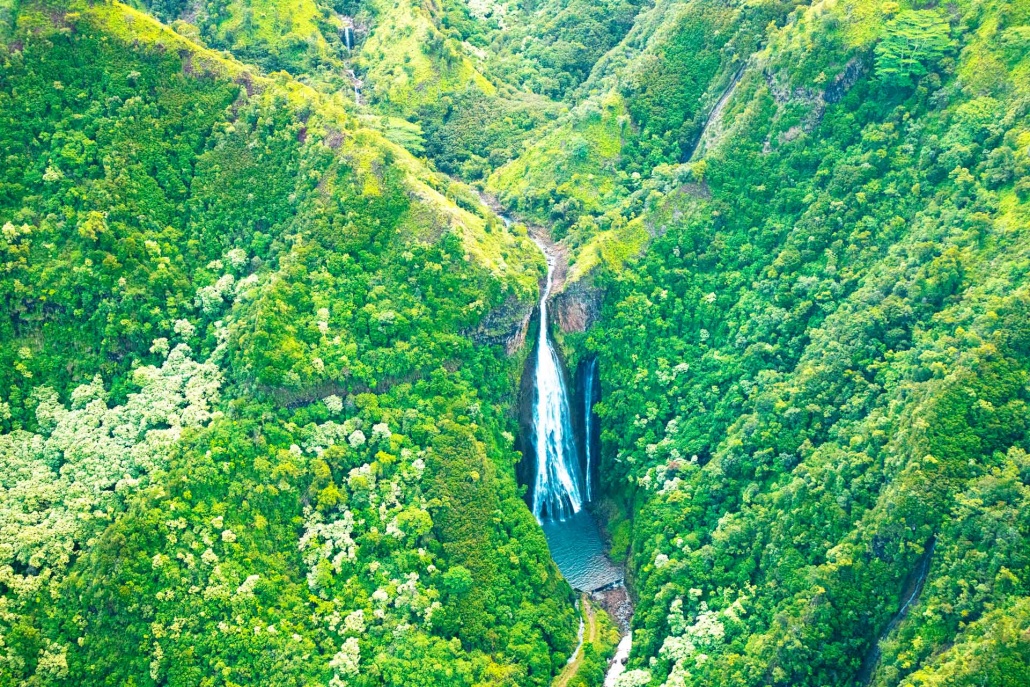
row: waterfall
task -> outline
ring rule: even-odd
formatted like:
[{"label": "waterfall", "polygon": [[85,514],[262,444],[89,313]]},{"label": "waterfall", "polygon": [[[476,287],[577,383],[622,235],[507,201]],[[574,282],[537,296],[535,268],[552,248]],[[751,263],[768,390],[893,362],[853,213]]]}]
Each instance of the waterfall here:
[{"label": "waterfall", "polygon": [[578,462],[568,396],[561,373],[560,362],[550,340],[547,313],[547,302],[552,286],[554,263],[543,247],[538,243],[546,258],[548,267],[546,286],[540,299],[539,310],[540,314],[535,373],[535,394],[532,420],[535,440],[536,468],[532,508],[534,514],[541,523],[546,519],[563,520],[580,511],[583,504]]},{"label": "waterfall", "polygon": [[585,452],[585,482],[586,500],[589,504],[593,499],[593,487],[592,483],[593,469],[593,408],[595,397],[595,380],[597,376],[598,359],[594,357],[587,368],[584,389],[584,430]]},{"label": "waterfall", "polygon": [[360,91],[363,81],[359,79],[353,69],[347,69],[346,72],[352,83],[355,100],[356,104],[361,105],[361,93]]},{"label": "waterfall", "polygon": [[352,26],[345,26],[343,32],[343,38],[345,46],[349,51],[353,50],[354,44],[354,34]]}]

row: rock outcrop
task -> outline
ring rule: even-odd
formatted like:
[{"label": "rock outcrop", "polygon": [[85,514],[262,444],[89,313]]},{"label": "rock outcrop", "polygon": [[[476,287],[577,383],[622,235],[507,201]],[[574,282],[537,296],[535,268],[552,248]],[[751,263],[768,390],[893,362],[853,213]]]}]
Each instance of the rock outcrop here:
[{"label": "rock outcrop", "polygon": [[555,320],[562,331],[566,333],[586,331],[599,317],[604,292],[590,283],[588,277],[565,285],[562,291],[554,296],[552,300]]},{"label": "rock outcrop", "polygon": [[466,333],[470,338],[478,344],[503,346],[507,354],[511,355],[521,349],[525,342],[534,307],[532,303],[523,303],[512,296],[498,307],[487,313],[476,329]]}]

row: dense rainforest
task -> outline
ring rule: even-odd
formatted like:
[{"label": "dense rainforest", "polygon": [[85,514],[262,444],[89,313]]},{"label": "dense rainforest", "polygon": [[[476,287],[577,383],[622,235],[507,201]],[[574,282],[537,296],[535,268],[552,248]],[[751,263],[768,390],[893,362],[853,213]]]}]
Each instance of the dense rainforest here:
[{"label": "dense rainforest", "polygon": [[[425,0],[0,0],[0,556],[0,685],[601,686],[617,638],[612,620],[565,581],[518,477],[524,379],[540,327],[550,327],[571,381],[598,370],[599,485],[592,505],[634,603],[631,652],[616,687],[1030,685],[1030,0]],[[556,274],[548,323],[533,317],[549,267],[530,237],[545,243]]]}]

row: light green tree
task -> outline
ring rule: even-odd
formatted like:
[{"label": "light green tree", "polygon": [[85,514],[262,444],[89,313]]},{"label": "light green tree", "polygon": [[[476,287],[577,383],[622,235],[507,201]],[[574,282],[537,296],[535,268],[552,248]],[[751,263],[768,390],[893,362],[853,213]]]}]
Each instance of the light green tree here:
[{"label": "light green tree", "polygon": [[953,45],[948,24],[938,12],[931,10],[911,10],[902,12],[886,24],[884,37],[875,49],[877,75],[886,80],[901,85],[909,84],[912,78],[926,74],[929,66],[938,61]]}]

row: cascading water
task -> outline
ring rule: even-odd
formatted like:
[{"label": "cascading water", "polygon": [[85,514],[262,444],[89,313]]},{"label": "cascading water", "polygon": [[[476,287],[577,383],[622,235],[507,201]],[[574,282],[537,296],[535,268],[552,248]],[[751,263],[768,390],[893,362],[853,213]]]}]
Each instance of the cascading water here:
[{"label": "cascading water", "polygon": [[[536,352],[531,429],[535,444],[534,487],[532,493],[532,511],[542,526],[553,559],[574,590],[601,594],[593,599],[615,599],[613,607],[602,604],[619,622],[627,623],[632,607],[623,589],[620,600],[618,590],[623,588],[623,572],[610,561],[597,521],[583,506],[593,498],[592,472],[596,470],[593,440],[595,425],[593,409],[598,387],[596,358],[587,366],[584,393],[584,426],[586,481],[582,479],[571,416],[569,399],[562,374],[560,361],[550,339],[547,314],[547,301],[553,286],[555,260],[542,242],[533,239],[547,260],[547,279],[539,304],[540,321]],[[631,635],[627,634],[619,644],[615,661],[611,664],[605,682],[606,687],[615,683],[622,671],[631,647]],[[570,665],[582,648],[584,625],[581,617],[579,646],[569,659]],[[512,222],[501,214],[507,227]],[[605,590],[615,594],[604,597]]]},{"label": "cascading water", "polygon": [[593,414],[593,407],[595,400],[595,381],[597,377],[597,369],[598,361],[596,357],[591,360],[586,372],[586,377],[584,387],[584,432],[585,454],[585,477],[586,499],[589,504],[593,499],[593,439],[594,435]]},{"label": "cascading water", "polygon": [[351,69],[347,69],[346,72],[352,83],[353,90],[356,104],[361,105],[361,93],[360,91],[363,81],[357,77],[356,73]]},{"label": "cascading water", "polygon": [[596,520],[584,507],[590,498],[584,498],[584,484],[573,426],[570,402],[562,372],[561,363],[550,337],[548,326],[548,298],[553,287],[555,260],[542,242],[534,239],[546,259],[548,267],[547,281],[539,303],[540,323],[536,352],[531,414],[529,431],[535,450],[533,468],[528,476],[533,482],[531,505],[533,513],[542,525],[553,559],[573,588],[582,591],[593,591],[622,582],[622,572],[607,559],[605,544]]},{"label": "cascading water", "polygon": [[554,261],[538,243],[547,260],[547,281],[539,305],[540,319],[535,372],[535,394],[532,418],[536,456],[536,467],[532,509],[538,520],[564,520],[579,512],[584,503],[573,429],[570,420],[570,409],[567,391],[561,373],[560,362],[550,340],[547,315],[547,302],[553,283]]},{"label": "cascading water", "polygon": [[[353,53],[355,46],[355,33],[352,19],[344,16],[343,20],[345,24],[342,30],[341,35],[344,45],[349,53]],[[361,105],[361,89],[363,82],[357,76],[353,69],[348,68],[345,72],[351,82],[354,94],[355,104]]]}]

